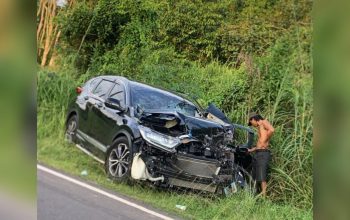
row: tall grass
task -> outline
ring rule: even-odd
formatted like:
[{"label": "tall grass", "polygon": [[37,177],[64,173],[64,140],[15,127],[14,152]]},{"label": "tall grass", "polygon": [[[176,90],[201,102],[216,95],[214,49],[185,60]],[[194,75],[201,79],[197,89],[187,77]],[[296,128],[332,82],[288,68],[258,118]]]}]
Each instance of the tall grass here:
[{"label": "tall grass", "polygon": [[62,73],[58,74],[53,72],[39,71],[37,77],[38,77],[37,98],[38,109],[37,122],[37,134],[39,139],[46,137],[53,137],[59,139],[63,137],[64,131],[64,126],[67,108],[68,104],[74,97],[74,90],[79,83],[69,74]]},{"label": "tall grass", "polygon": [[294,102],[294,114],[282,113],[283,114],[274,113],[274,121],[278,125],[271,144],[271,148],[273,152],[273,159],[271,179],[271,195],[274,200],[283,201],[289,201],[302,207],[312,207],[311,201],[313,192],[312,187],[312,113],[310,109],[306,109],[307,102],[307,98],[303,92],[294,91],[294,96],[292,101]]}]

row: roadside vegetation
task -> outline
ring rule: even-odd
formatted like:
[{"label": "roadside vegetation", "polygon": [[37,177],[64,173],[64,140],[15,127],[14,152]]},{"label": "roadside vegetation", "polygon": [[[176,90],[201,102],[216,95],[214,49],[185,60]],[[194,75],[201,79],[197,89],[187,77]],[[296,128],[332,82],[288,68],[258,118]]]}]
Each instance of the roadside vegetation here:
[{"label": "roadside vegetation", "polygon": [[[51,24],[55,32],[45,34],[49,28],[43,28],[43,32],[38,31],[38,62],[41,67],[37,74],[38,88],[37,92],[38,108],[38,157],[39,161],[77,175],[85,168],[90,174],[85,178],[170,211],[176,211],[175,204],[188,205],[188,210],[180,213],[185,217],[203,219],[235,219],[241,217],[245,219],[312,219],[312,138],[313,120],[311,36],[311,1],[238,0],[210,1],[171,1],[167,0],[149,1],[92,0],[80,1],[69,0],[65,7],[52,8],[52,20],[38,14],[38,27]],[[74,88],[94,76],[104,74],[122,75],[131,79],[196,96],[204,107],[211,101],[223,110],[234,123],[247,124],[247,114],[254,109],[270,120],[276,129],[271,145],[273,156],[272,167],[267,200],[262,201],[244,193],[223,199],[209,199],[195,194],[168,192],[138,185],[130,186],[112,183],[106,179],[102,166],[74,148],[64,142],[64,123],[67,105],[74,97]],[[50,44],[41,43],[48,36]],[[46,1],[39,0],[38,9]]]}]

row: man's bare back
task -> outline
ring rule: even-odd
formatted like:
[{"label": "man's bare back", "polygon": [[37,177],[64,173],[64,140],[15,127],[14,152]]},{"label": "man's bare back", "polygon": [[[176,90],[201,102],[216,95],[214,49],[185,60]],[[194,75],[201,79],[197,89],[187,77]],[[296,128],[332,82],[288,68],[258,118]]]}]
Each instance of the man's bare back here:
[{"label": "man's bare back", "polygon": [[267,149],[269,145],[269,141],[274,131],[274,129],[270,123],[265,119],[266,120],[261,120],[257,122],[258,124],[258,139],[256,147],[256,149]]},{"label": "man's bare back", "polygon": [[251,125],[258,128],[258,140],[256,146],[248,150],[248,152],[252,152],[258,149],[268,149],[269,143],[271,137],[274,132],[274,128],[273,127],[268,120],[264,119],[258,120],[251,119],[250,122]]}]

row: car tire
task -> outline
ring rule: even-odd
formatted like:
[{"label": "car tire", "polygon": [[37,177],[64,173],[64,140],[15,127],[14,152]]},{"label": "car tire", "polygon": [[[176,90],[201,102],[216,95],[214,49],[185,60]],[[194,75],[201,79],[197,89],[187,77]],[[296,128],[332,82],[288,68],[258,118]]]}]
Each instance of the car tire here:
[{"label": "car tire", "polygon": [[112,146],[108,149],[106,158],[105,163],[105,169],[108,176],[112,180],[121,182],[128,181],[130,178],[131,173],[132,157],[132,150],[128,140],[126,137],[119,137],[113,142]]},{"label": "car tire", "polygon": [[77,115],[72,115],[68,120],[66,124],[65,139],[70,143],[75,143],[76,141],[76,134],[78,126],[78,119]]}]

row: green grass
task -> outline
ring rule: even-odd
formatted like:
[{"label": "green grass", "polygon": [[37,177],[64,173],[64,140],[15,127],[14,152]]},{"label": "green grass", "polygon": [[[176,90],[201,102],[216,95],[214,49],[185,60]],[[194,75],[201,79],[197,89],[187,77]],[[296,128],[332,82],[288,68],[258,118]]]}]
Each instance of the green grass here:
[{"label": "green grass", "polygon": [[[142,201],[160,209],[173,213],[186,219],[312,219],[312,214],[311,210],[305,210],[294,207],[290,205],[280,205],[272,202],[268,199],[263,199],[255,198],[243,192],[233,195],[228,198],[212,198],[192,193],[188,193],[156,189],[140,184],[129,185],[122,183],[117,183],[113,182],[107,178],[102,165],[83,153],[73,145],[67,143],[62,140],[62,132],[58,131],[55,136],[39,138],[37,154],[38,162],[48,165],[73,175],[79,176],[82,170],[87,170],[89,175],[80,177],[82,178],[135,199]],[[177,204],[188,206],[185,211],[179,210],[174,206]]]}]

